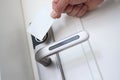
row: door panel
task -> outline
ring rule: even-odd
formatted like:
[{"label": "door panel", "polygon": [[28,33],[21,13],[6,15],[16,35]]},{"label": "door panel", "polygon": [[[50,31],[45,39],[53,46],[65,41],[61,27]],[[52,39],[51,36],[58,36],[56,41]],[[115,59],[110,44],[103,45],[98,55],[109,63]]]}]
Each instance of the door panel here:
[{"label": "door panel", "polygon": [[[62,68],[61,69],[58,61],[58,56],[54,55],[50,57],[54,63],[47,67],[46,67],[42,65],[39,63],[37,63],[37,68],[35,72],[37,75],[37,71],[40,78],[40,80],[88,80],[104,80],[102,79],[109,80],[118,80],[120,79],[119,77],[120,71],[118,70],[120,65],[118,64],[119,56],[119,49],[120,45],[119,44],[120,38],[118,37],[119,35],[120,30],[119,26],[120,26],[119,22],[120,18],[119,14],[120,12],[120,5],[119,7],[120,1],[118,0],[106,0],[104,4],[97,9],[89,13],[80,19],[71,17],[64,14],[61,19],[56,20],[54,24],[52,26],[52,30],[53,34],[51,35],[52,39],[49,39],[49,43],[43,43],[36,46],[35,52],[39,50],[40,48],[44,46],[44,47],[54,42],[54,41],[58,41],[63,39],[82,30],[86,30],[88,31],[90,35],[90,39],[87,41],[83,43],[70,48],[63,51],[59,52],[60,60],[61,60]],[[38,0],[34,1],[35,0],[24,0],[23,3],[23,9],[25,17],[26,23],[26,27],[28,27],[30,22],[31,22],[37,12],[40,8],[42,4],[46,3],[47,1],[46,2]],[[35,61],[34,63],[34,57],[33,60],[34,65],[36,65]],[[32,52],[31,56],[33,56],[34,52]],[[60,70],[63,69],[63,74]],[[65,78],[66,79],[62,78],[64,74]],[[29,41],[31,45],[31,43],[33,42]]]},{"label": "door panel", "polygon": [[120,31],[120,0],[106,0],[104,4],[103,4],[101,8],[97,9],[94,11],[85,16],[82,20],[85,28],[90,34],[90,42],[95,54],[97,60],[101,71],[103,76],[104,80],[120,80],[120,75],[119,77],[120,72],[119,68],[120,66],[119,62],[120,58],[119,59],[120,55],[120,35],[119,37]]},{"label": "door panel", "polygon": [[[81,45],[82,44],[79,44],[73,47],[68,49],[61,52],[59,52],[63,68],[66,80],[75,80],[73,79],[78,80],[80,79],[85,80],[91,80],[95,79],[100,80],[102,79],[99,72],[98,67],[96,64],[95,59],[91,51],[91,49],[88,43],[89,42],[86,42]],[[63,15],[61,19],[58,20],[54,23],[52,28],[53,28],[54,35],[55,39],[55,41],[58,41],[65,38],[66,37],[81,31],[82,29],[83,31],[83,27],[81,22],[79,18],[76,18],[65,15]],[[91,58],[91,60],[87,60],[89,59]]]}]

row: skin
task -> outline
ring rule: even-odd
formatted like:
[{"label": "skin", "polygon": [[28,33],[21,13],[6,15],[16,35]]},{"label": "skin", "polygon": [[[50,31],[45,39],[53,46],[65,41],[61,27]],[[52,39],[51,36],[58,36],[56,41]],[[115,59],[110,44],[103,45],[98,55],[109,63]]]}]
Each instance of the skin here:
[{"label": "skin", "polygon": [[70,16],[80,17],[84,15],[85,13],[94,9],[105,0],[53,0],[52,4],[53,8],[53,10],[51,14],[51,17],[54,18],[60,18],[62,13],[65,13],[69,15]]}]

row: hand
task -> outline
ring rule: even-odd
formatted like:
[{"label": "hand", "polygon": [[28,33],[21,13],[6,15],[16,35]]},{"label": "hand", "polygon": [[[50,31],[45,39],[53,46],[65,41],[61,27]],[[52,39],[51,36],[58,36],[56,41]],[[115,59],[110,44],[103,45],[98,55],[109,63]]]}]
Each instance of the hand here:
[{"label": "hand", "polygon": [[53,18],[59,18],[63,12],[66,13],[71,16],[81,17],[82,16],[88,11],[92,10],[98,6],[99,4],[103,2],[103,0],[53,0],[53,4],[52,2],[53,7],[53,11],[51,15]]}]

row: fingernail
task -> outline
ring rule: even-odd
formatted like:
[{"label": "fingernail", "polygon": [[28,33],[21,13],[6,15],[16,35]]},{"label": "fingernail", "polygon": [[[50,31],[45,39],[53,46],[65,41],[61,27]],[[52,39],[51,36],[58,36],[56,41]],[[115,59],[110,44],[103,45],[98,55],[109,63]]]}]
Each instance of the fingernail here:
[{"label": "fingernail", "polygon": [[56,18],[57,16],[57,14],[54,10],[53,12],[52,10],[51,17]]}]

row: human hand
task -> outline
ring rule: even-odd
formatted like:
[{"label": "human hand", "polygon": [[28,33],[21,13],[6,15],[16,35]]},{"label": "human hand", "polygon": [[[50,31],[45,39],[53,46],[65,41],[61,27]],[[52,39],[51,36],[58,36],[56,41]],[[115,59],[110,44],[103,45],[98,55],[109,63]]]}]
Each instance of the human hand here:
[{"label": "human hand", "polygon": [[92,10],[98,6],[99,4],[103,2],[103,0],[53,0],[53,4],[52,2],[53,7],[53,11],[51,15],[53,18],[59,18],[63,12],[66,13],[71,16],[81,17],[82,16],[88,11]]}]

